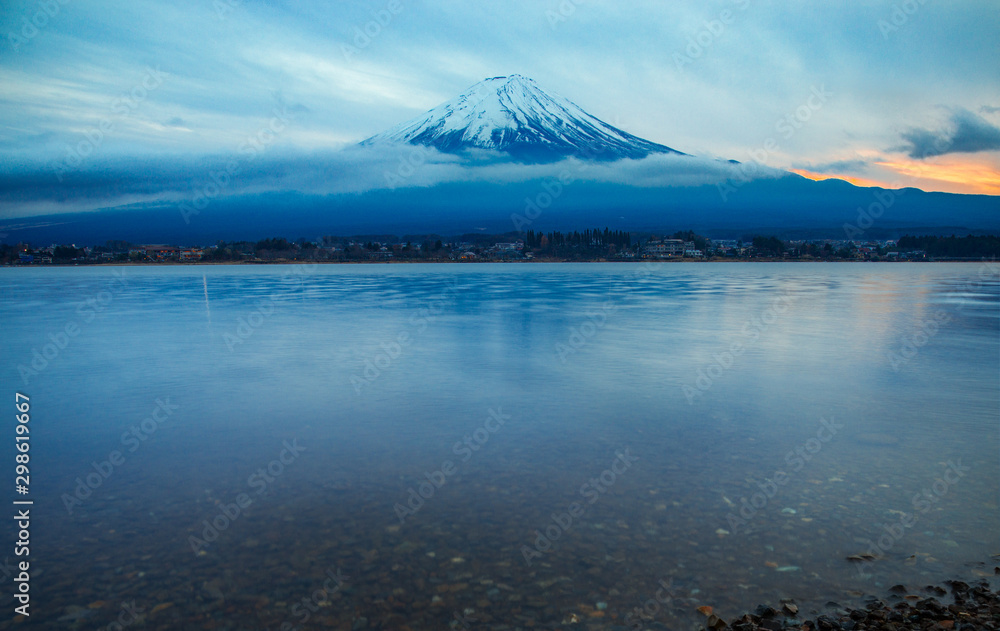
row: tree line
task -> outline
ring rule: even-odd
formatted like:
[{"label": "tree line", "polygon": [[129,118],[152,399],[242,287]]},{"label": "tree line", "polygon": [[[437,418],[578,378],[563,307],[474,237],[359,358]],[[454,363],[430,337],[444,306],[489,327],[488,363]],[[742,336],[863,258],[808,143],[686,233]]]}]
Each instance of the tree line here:
[{"label": "tree line", "polygon": [[957,237],[953,235],[947,237],[931,236],[924,236],[920,237],[907,235],[900,238],[897,242],[897,248],[902,251],[923,250],[929,257],[946,258],[995,258],[1000,256],[1000,236],[980,236],[968,235],[964,237]]}]

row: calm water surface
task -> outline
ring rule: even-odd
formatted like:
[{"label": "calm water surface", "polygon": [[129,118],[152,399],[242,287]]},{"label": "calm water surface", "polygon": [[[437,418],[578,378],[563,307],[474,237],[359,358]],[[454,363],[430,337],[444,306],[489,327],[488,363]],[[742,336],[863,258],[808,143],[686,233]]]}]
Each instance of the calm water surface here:
[{"label": "calm water surface", "polygon": [[[790,597],[808,614],[831,601],[850,606],[899,582],[917,588],[943,579],[991,574],[990,555],[1000,552],[1000,413],[1000,286],[996,269],[978,264],[737,264],[220,266],[0,270],[3,394],[13,414],[15,390],[31,397],[32,624],[49,628],[106,628],[133,602],[148,629],[566,628],[693,628],[699,605],[712,605],[724,619]],[[868,554],[875,560],[854,563],[845,557]]]}]

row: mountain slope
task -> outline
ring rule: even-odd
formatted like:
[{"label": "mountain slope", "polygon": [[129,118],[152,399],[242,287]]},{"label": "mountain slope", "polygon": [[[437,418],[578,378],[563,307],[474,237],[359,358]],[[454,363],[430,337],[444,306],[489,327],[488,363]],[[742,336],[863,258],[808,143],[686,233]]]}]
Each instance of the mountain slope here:
[{"label": "mountain slope", "polygon": [[[318,235],[423,234],[455,235],[474,231],[498,234],[520,229],[511,215],[525,216],[525,198],[536,198],[545,178],[506,183],[470,181],[443,183],[432,186],[374,190],[361,194],[308,195],[290,191],[217,198],[188,224],[180,220],[177,204],[170,201],[100,211],[42,216],[0,222],[2,243],[103,243],[110,238],[139,243],[211,244],[219,240],[255,240],[276,236],[311,239]],[[858,207],[867,208],[881,189],[860,188],[838,181],[815,182],[796,176],[750,181],[724,202],[714,184],[682,187],[644,187],[580,180],[564,187],[560,199],[531,220],[530,229],[571,231],[594,225],[620,230],[666,233],[689,229],[718,238],[739,238],[752,234],[776,235],[782,238],[852,238],[844,226],[858,226]],[[897,238],[905,234],[997,233],[1000,229],[1000,197],[935,193],[909,189],[897,193],[895,202],[864,233],[863,238]]]},{"label": "mountain slope", "polygon": [[603,160],[645,157],[652,153],[684,154],[671,148],[636,137],[601,121],[567,99],[547,93],[528,78],[515,74],[504,77],[493,77],[476,84],[455,98],[444,103],[416,118],[363,141],[361,145],[374,145],[382,143],[406,143],[433,147],[443,152],[455,153],[474,148],[497,150],[525,162],[543,162],[573,156]]}]

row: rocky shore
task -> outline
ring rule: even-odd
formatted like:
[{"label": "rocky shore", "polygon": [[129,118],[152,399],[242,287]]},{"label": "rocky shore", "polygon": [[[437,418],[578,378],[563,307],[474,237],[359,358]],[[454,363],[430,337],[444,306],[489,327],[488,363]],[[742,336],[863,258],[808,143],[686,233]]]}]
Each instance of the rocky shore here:
[{"label": "rocky shore", "polygon": [[[793,630],[800,631],[899,631],[907,630],[924,631],[952,630],[957,631],[983,631],[1000,630],[1000,594],[985,579],[970,585],[961,581],[947,581],[943,586],[930,586],[914,589],[901,585],[892,586],[884,599],[871,598],[863,608],[844,609],[831,602],[832,613],[810,618],[802,616],[794,602],[784,602],[780,611],[768,606],[760,606],[753,612],[727,622],[718,617],[707,607],[701,611],[707,616],[703,629],[707,631],[756,631],[760,630],[773,631]],[[655,624],[647,628],[655,629]]]}]

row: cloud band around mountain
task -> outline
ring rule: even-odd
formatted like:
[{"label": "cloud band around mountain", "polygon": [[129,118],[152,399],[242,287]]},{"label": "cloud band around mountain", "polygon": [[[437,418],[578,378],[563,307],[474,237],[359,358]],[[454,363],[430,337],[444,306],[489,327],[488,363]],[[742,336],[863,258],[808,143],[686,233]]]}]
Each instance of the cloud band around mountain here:
[{"label": "cloud band around mountain", "polygon": [[[645,158],[602,162],[571,158],[544,164],[513,163],[487,150],[460,156],[425,147],[408,145],[396,147],[355,147],[340,151],[305,154],[264,154],[251,161],[241,162],[226,154],[209,157],[156,157],[95,160],[64,176],[62,183],[44,165],[26,164],[0,171],[0,202],[12,211],[11,216],[96,210],[135,204],[190,204],[205,196],[211,200],[250,194],[289,192],[313,195],[361,194],[381,190],[430,187],[453,183],[508,184],[553,179],[628,185],[643,188],[715,185],[730,180],[740,181],[783,176],[781,171],[757,165],[750,169],[720,160],[656,153]],[[225,171],[235,162],[238,170],[230,174]]]}]

